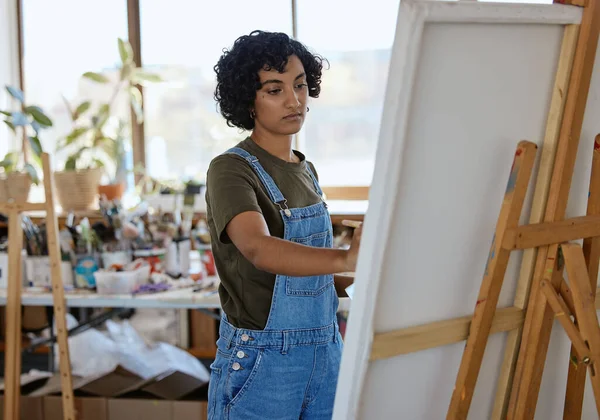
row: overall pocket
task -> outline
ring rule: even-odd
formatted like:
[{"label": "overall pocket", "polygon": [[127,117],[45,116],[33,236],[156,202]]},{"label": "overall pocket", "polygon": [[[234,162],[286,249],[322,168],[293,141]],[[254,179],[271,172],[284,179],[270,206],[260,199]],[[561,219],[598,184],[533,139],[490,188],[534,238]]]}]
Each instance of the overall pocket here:
[{"label": "overall pocket", "polygon": [[212,364],[211,368],[211,372],[209,382],[208,408],[207,412],[207,416],[208,420],[212,420],[219,417],[215,417],[216,404],[218,397],[218,393],[221,392],[219,388],[220,379],[221,375],[221,369],[213,366]]},{"label": "overall pocket", "polygon": [[208,395],[208,408],[207,412],[209,420],[222,418],[222,413],[228,400],[224,383],[226,379],[227,369],[233,356],[231,349],[227,349],[226,344],[226,340],[219,336],[217,343],[217,349],[216,356],[210,367],[210,373]]},{"label": "overall pocket", "polygon": [[[286,294],[293,296],[317,296],[325,292],[328,288],[333,286],[333,275],[322,275],[318,276],[298,277],[286,277]],[[313,247],[328,248],[332,248],[331,237],[328,230],[303,237],[291,238],[290,241]]]},{"label": "overall pocket", "polygon": [[249,389],[255,379],[262,360],[264,349],[260,348],[238,346],[234,349],[227,368],[228,375],[226,385],[226,392],[229,402],[228,406],[232,406],[238,402]]}]

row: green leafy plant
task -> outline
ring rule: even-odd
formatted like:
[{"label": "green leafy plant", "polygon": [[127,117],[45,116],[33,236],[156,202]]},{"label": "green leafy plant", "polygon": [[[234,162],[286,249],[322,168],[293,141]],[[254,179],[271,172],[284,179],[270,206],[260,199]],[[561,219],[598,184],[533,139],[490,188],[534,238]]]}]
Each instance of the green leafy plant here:
[{"label": "green leafy plant", "polygon": [[108,76],[95,72],[86,72],[81,77],[94,82],[112,88],[112,93],[109,100],[93,107],[91,101],[85,100],[73,107],[64,97],[72,122],[72,131],[58,143],[57,150],[71,150],[64,167],[64,171],[70,171],[105,166],[105,162],[100,156],[113,161],[117,167],[121,164],[125,152],[124,143],[128,135],[127,130],[129,126],[128,121],[114,114],[115,102],[120,95],[127,95],[128,101],[135,113],[135,122],[139,124],[143,122],[142,95],[138,86],[142,84],[161,81],[160,76],[146,72],[137,67],[133,59],[133,51],[130,43],[118,38],[118,48],[121,61],[117,68],[118,77],[115,83]]},{"label": "green leafy plant", "polygon": [[128,131],[127,133],[128,125],[124,120],[120,119],[117,123],[117,126],[112,137],[107,137],[105,142],[103,144],[103,149],[106,154],[115,164],[115,172],[110,182],[113,183],[125,182],[128,173],[126,165],[126,141],[128,137]]},{"label": "green leafy plant", "polygon": [[141,164],[137,164],[131,172],[139,177],[139,179],[135,186],[135,194],[138,196],[143,196],[159,194],[174,194],[183,193],[185,186],[180,179],[169,180],[167,179],[159,179],[149,175],[145,167]]},{"label": "green leafy plant", "polygon": [[[37,170],[42,168],[41,156],[43,151],[39,136],[42,130],[52,126],[53,122],[39,106],[26,104],[24,93],[18,88],[10,86],[5,87],[10,96],[18,102],[20,109],[15,111],[5,110],[0,110],[0,114],[2,114],[4,123],[17,135],[22,135],[24,141],[21,150],[8,152],[0,163],[0,166],[5,174],[20,172],[28,173],[33,183],[38,184],[40,179]],[[29,158],[30,154],[31,151],[31,163]]]}]

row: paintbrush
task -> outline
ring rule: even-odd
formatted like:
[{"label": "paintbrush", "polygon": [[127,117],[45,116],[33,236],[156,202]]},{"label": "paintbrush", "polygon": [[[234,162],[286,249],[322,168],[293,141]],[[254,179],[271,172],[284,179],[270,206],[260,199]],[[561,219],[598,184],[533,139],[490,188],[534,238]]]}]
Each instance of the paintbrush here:
[{"label": "paintbrush", "polygon": [[362,224],[363,223],[359,221],[349,220],[342,220],[342,225],[349,227],[356,228],[360,227]]}]

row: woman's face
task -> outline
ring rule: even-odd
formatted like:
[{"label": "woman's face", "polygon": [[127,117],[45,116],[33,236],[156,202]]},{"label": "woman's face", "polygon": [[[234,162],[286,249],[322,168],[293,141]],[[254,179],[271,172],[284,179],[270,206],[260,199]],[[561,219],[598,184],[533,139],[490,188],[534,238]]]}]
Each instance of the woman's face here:
[{"label": "woman's face", "polygon": [[265,130],[273,134],[286,135],[291,135],[300,131],[304,121],[307,107],[308,87],[303,65],[297,56],[293,55],[289,58],[283,74],[274,69],[268,71],[260,70],[259,75],[262,86],[257,92],[253,112],[255,122],[255,130]]}]

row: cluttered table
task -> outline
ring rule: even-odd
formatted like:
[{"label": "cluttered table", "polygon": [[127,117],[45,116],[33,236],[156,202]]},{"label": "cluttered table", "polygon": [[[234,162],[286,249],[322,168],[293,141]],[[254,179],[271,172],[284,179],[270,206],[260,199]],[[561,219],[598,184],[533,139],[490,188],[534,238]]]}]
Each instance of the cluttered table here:
[{"label": "cluttered table", "polygon": [[[65,291],[65,298],[67,307],[98,308],[108,308],[112,307],[125,308],[188,309],[220,309],[219,297],[216,289],[199,290],[193,287],[183,288],[144,294],[102,295],[90,291],[75,289],[71,291]],[[23,289],[22,298],[22,306],[51,306],[53,302],[51,292],[44,288],[31,287]],[[348,310],[350,305],[349,298],[340,298],[339,311]],[[7,298],[5,289],[0,289],[0,306],[6,305]]]},{"label": "cluttered table", "polygon": [[[195,292],[193,287],[184,288],[144,294],[102,295],[92,291],[76,289],[64,292],[67,307],[85,307],[89,308],[108,307],[133,308],[205,309],[215,309],[220,308],[219,297],[215,290],[201,291]],[[53,305],[52,293],[45,288],[35,287],[24,288],[21,298],[23,306],[49,306]],[[0,289],[0,305],[6,305],[6,289]]]},{"label": "cluttered table", "polygon": [[[87,213],[63,215],[60,232],[61,260],[66,306],[74,308],[132,308],[197,309],[202,310],[221,309],[217,288],[219,281],[216,277],[209,245],[210,240],[205,223],[201,220],[193,223],[182,223],[184,216],[178,218],[168,214],[150,212],[149,203],[143,202],[131,209],[125,211],[120,203],[101,200],[100,210]],[[53,306],[53,300],[50,289],[49,268],[45,238],[46,231],[34,220],[38,215],[23,216],[27,255],[25,259],[26,288],[22,290],[21,301],[24,306]],[[171,287],[177,282],[149,281],[157,286],[140,291],[134,285],[148,283],[148,270],[176,274],[193,263],[187,255],[199,258],[200,268],[204,267],[205,278],[199,288],[198,283]],[[332,219],[362,220],[367,205],[367,201],[344,201],[334,200],[329,203]],[[348,310],[351,302],[344,291],[354,277],[336,276],[336,288],[340,297],[340,311]],[[7,304],[7,290],[0,285],[0,307]],[[6,274],[0,274],[0,278],[6,285]],[[111,267],[122,267],[117,272]],[[8,260],[4,258],[7,269]],[[166,284],[165,288],[157,287]]]}]

